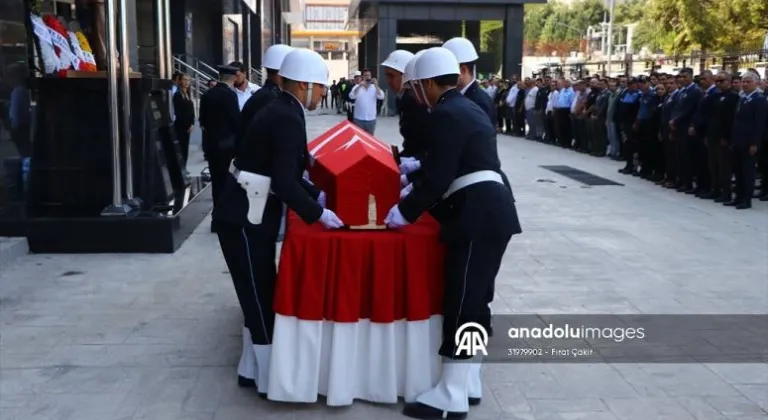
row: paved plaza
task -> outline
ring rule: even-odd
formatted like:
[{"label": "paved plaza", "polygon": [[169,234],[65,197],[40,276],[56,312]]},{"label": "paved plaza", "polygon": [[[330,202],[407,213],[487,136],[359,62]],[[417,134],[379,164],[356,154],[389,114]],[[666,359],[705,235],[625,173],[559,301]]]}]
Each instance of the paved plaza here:
[{"label": "paved plaza", "polygon": [[[241,347],[241,313],[216,239],[205,220],[175,255],[27,255],[0,268],[0,420],[380,420],[401,418],[398,407],[357,403],[350,408],[332,409],[322,405],[296,406],[264,402],[253,391],[237,388],[235,370]],[[721,205],[666,190],[639,179],[616,174],[620,164],[517,138],[499,136],[499,153],[515,192],[524,233],[512,240],[497,280],[495,313],[583,313],[714,314],[765,313],[768,309],[768,203],[755,202],[752,210],[739,212]],[[768,364],[489,364],[484,367],[484,397],[482,405],[471,410],[472,420],[768,420]],[[542,165],[566,165],[626,184],[622,186],[587,187],[539,167]],[[337,115],[307,117],[311,139],[341,120]],[[379,119],[378,136],[399,144],[396,118]],[[192,157],[192,174],[204,168],[199,152]]]}]

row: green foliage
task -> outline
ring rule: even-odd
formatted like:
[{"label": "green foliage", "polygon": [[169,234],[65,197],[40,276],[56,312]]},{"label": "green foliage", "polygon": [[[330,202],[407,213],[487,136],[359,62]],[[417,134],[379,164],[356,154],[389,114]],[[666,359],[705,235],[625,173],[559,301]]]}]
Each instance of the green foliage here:
[{"label": "green foliage", "polygon": [[[759,48],[768,27],[768,1],[764,0],[629,0],[614,6],[614,33],[618,33],[625,24],[637,23],[634,40],[636,47],[648,47],[651,51],[671,54],[695,51],[712,52]],[[568,5],[558,2],[525,6],[525,22],[524,37],[529,46],[534,45],[565,43],[572,47],[585,35],[587,26],[601,23],[607,10],[602,0],[578,0]]]}]

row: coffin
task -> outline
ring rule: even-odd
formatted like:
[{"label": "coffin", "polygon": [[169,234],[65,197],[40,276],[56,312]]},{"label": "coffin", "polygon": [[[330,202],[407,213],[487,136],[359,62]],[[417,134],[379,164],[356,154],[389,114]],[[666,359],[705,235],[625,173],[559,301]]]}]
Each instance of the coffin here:
[{"label": "coffin", "polygon": [[308,148],[313,158],[313,163],[309,171],[311,181],[326,193],[328,208],[332,210],[351,228],[382,228],[388,212],[399,200],[400,186],[400,172],[392,153],[390,145],[378,139],[347,121],[343,121],[310,142]]}]

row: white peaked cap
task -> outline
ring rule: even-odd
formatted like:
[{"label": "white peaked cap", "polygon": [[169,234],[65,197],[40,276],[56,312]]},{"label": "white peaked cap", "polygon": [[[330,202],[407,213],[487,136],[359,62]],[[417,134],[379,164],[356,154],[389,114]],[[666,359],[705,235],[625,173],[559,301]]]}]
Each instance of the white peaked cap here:
[{"label": "white peaked cap", "polygon": [[459,63],[467,63],[476,61],[479,57],[475,48],[471,41],[465,38],[460,37],[456,37],[445,42],[442,47],[451,51],[456,57]]},{"label": "white peaked cap", "polygon": [[326,85],[328,84],[329,73],[328,68],[323,58],[316,52],[306,49],[294,49],[284,58],[278,74],[282,77],[293,81],[319,84]]},{"label": "white peaked cap", "polygon": [[354,76],[360,76],[362,75],[361,71],[355,71],[353,75]]},{"label": "white peaked cap", "polygon": [[419,57],[424,54],[428,50],[420,50],[411,58],[404,69],[402,81],[405,83],[415,79],[413,77],[416,62]]},{"label": "white peaked cap", "polygon": [[416,60],[412,80],[424,80],[445,75],[460,74],[459,64],[454,54],[448,49],[441,47],[434,47],[429,49]]},{"label": "white peaked cap", "polygon": [[414,54],[408,51],[404,50],[395,50],[389,55],[385,61],[381,63],[381,66],[390,68],[404,74],[406,67],[408,63],[414,56]]},{"label": "white peaked cap", "polygon": [[287,45],[281,44],[277,44],[269,47],[264,54],[263,67],[272,70],[279,70],[285,57],[292,51],[295,49]]}]

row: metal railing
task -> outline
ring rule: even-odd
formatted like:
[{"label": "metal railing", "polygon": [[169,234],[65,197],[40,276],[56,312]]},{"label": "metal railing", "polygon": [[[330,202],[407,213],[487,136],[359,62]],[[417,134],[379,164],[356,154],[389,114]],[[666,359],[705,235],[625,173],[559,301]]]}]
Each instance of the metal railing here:
[{"label": "metal railing", "polygon": [[263,72],[252,67],[250,69],[249,80],[254,83],[258,84],[259,86],[263,86],[263,85],[266,80],[266,76]]}]

